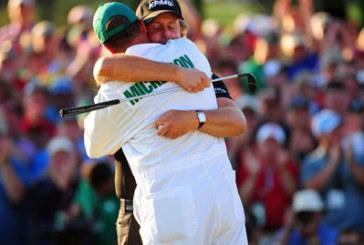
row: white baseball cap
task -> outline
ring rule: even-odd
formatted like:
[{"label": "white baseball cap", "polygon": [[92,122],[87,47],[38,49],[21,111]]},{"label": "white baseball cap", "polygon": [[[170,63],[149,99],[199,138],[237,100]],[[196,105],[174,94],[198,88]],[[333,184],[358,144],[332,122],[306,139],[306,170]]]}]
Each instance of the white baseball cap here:
[{"label": "white baseball cap", "polygon": [[336,112],[332,110],[328,109],[325,109],[315,114],[312,119],[311,124],[312,131],[315,136],[319,136],[323,134],[328,134],[335,130],[340,124],[341,124],[342,120],[341,116]]},{"label": "white baseball cap", "polygon": [[58,152],[63,151],[71,154],[72,153],[76,150],[75,149],[74,145],[70,139],[64,136],[57,136],[51,140],[48,144],[47,149],[49,153],[51,156]]},{"label": "white baseball cap", "polygon": [[320,196],[317,191],[310,189],[304,189],[306,190],[301,190],[296,192],[294,195],[293,199],[292,210],[295,212],[300,212],[304,211],[313,212],[318,212],[323,210],[324,206],[324,204]]},{"label": "white baseball cap", "polygon": [[262,143],[268,139],[270,138],[275,139],[278,143],[283,144],[285,143],[286,137],[284,130],[283,131],[282,127],[275,123],[270,122],[270,123],[263,124],[258,130],[256,136],[256,140],[258,143]]}]

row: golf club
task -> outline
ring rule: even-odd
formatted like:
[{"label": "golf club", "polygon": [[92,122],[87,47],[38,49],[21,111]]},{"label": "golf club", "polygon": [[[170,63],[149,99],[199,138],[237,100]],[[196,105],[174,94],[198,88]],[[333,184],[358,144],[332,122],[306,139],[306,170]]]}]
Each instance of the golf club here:
[{"label": "golf club", "polygon": [[[99,103],[94,104],[85,106],[76,107],[60,109],[59,113],[61,117],[70,116],[84,113],[104,108],[113,105],[132,100],[148,97],[157,95],[171,92],[181,90],[181,87],[175,87],[173,88],[167,89],[154,92],[154,93],[136,96],[134,97],[120,99],[116,99]],[[229,79],[246,77],[247,79],[248,87],[251,92],[255,92],[256,86],[256,81],[254,75],[250,73],[239,73],[241,74],[236,74],[218,78],[211,80],[212,83]]]}]

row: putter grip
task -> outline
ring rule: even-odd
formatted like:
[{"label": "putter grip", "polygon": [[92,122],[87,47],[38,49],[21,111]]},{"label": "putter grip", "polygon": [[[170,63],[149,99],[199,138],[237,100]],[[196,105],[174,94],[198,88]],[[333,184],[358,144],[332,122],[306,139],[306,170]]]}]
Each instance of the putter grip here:
[{"label": "putter grip", "polygon": [[119,98],[114,100],[108,101],[95,104],[86,106],[84,106],[69,108],[60,109],[59,112],[60,116],[62,117],[75,115],[84,113],[89,112],[95,110],[101,109],[109,106],[119,104],[120,102]]}]

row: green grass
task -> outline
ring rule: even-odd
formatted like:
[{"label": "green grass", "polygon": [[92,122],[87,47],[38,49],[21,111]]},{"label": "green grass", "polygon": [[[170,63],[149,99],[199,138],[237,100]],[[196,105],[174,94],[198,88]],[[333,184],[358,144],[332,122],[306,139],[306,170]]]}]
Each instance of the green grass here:
[{"label": "green grass", "polygon": [[217,20],[220,24],[224,26],[228,26],[232,24],[234,20],[239,14],[250,13],[260,13],[264,11],[264,9],[259,5],[246,4],[234,2],[215,2],[211,3],[205,3],[204,7],[204,14],[205,18],[213,18]]}]

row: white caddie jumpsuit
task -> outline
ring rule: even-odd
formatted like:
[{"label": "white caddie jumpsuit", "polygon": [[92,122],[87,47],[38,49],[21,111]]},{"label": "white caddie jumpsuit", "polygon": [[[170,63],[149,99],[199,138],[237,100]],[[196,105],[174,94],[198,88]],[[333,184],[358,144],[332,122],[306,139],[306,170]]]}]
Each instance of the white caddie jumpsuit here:
[{"label": "white caddie jumpsuit", "polygon": [[[88,155],[95,157],[112,154],[122,146],[136,180],[137,188],[134,197],[134,214],[141,227],[140,232],[144,244],[203,245],[215,244],[228,245],[248,244],[246,236],[244,211],[238,193],[235,182],[235,174],[228,159],[225,144],[223,138],[218,138],[202,133],[197,130],[175,139],[169,139],[157,136],[154,123],[163,113],[169,110],[208,110],[217,108],[216,98],[212,86],[201,92],[192,94],[181,89],[176,92],[148,97],[123,103],[118,105],[91,112],[85,119],[85,144]],[[137,55],[157,61],[172,63],[188,68],[196,68],[201,70],[211,77],[211,69],[207,60],[193,43],[187,39],[183,38],[169,41],[166,45],[156,44],[146,44],[136,45],[128,49],[127,54]],[[102,85],[95,99],[96,103],[114,99],[134,96],[140,94],[147,94],[177,86],[173,83],[156,81],[137,84],[118,82],[112,82]]]}]

